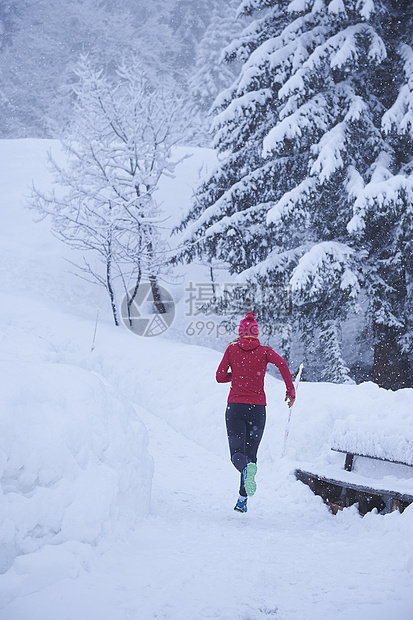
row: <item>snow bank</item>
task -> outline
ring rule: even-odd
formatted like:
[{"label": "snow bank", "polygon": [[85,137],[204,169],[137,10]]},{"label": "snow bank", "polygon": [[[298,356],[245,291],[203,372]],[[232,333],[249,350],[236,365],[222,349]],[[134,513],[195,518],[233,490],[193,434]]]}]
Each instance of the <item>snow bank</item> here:
[{"label": "snow bank", "polygon": [[218,455],[226,455],[228,451],[224,418],[227,395],[230,386],[216,384],[215,373],[223,353],[217,352],[203,347],[181,343],[167,339],[162,336],[154,338],[139,338],[126,331],[122,332],[112,330],[105,333],[104,339],[97,341],[96,358],[85,357],[83,361],[77,361],[94,368],[112,384],[116,385],[129,400],[162,419],[172,428],[188,439]]},{"label": "snow bank", "polygon": [[152,473],[152,460],[147,451],[147,432],[134,411],[113,389],[95,374],[72,366],[61,364],[0,361],[2,388],[0,395],[0,510],[2,517],[0,528],[0,573],[6,572],[19,555],[37,553],[46,546],[84,543],[94,545],[103,538],[129,530],[138,518],[148,514]]}]

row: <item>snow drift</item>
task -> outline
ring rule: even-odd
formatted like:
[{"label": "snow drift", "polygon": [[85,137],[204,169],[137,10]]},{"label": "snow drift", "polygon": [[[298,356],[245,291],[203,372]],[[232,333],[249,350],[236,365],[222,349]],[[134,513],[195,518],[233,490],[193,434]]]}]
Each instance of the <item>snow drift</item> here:
[{"label": "snow drift", "polygon": [[94,545],[102,538],[132,527],[138,517],[148,515],[152,472],[152,460],[147,451],[147,432],[130,405],[96,374],[72,366],[46,363],[35,364],[22,362],[0,361],[2,388],[0,395],[0,510],[3,516],[0,527],[0,572],[6,572],[17,556],[36,552],[46,545],[58,545],[72,541]]}]

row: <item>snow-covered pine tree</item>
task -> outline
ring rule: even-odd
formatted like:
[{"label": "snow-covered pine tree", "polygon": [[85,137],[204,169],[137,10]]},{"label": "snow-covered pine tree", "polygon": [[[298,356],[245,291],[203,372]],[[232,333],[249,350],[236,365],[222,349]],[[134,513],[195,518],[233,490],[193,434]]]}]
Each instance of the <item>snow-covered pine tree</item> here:
[{"label": "snow-covered pine tree", "polygon": [[320,331],[320,340],[321,348],[325,357],[321,377],[322,380],[338,383],[348,382],[349,373],[349,369],[346,365],[342,357],[341,348],[341,337],[339,333],[340,328],[337,321],[326,321],[322,323]]},{"label": "snow-covered pine tree", "polygon": [[11,43],[16,21],[20,12],[24,8],[25,0],[0,0],[0,50]]},{"label": "snow-covered pine tree", "polygon": [[196,60],[193,72],[189,79],[190,106],[192,115],[199,118],[200,132],[206,143],[210,142],[209,132],[212,118],[211,113],[211,108],[218,94],[231,85],[239,71],[238,63],[229,63],[224,61],[222,57],[223,50],[237,33],[242,30],[242,20],[236,20],[236,6],[239,0],[231,0],[223,5],[217,6],[212,12],[209,24],[196,49]]},{"label": "snow-covered pine tree", "polygon": [[172,174],[177,162],[170,158],[171,148],[177,139],[176,128],[181,106],[171,91],[152,82],[135,60],[118,67],[116,81],[107,77],[102,69],[96,68],[85,56],[77,66],[76,104],[71,125],[63,145],[67,160],[63,167],[52,160],[52,168],[55,172],[57,190],[48,196],[36,190],[31,203],[45,217],[51,217],[53,231],[63,242],[83,252],[83,263],[76,265],[88,279],[104,287],[109,295],[114,321],[118,324],[115,279],[121,278],[126,292],[132,289],[128,307],[132,302],[143,277],[154,284],[168,261],[166,245],[161,230],[163,220],[154,197],[161,175]]},{"label": "snow-covered pine tree", "polygon": [[[408,192],[401,191],[410,181],[411,142],[406,133],[399,137],[397,149],[392,143],[390,126],[395,127],[385,111],[391,110],[398,91],[408,97],[400,67],[403,57],[406,64],[411,41],[399,47],[397,20],[404,19],[406,38],[413,32],[410,6],[405,2],[395,14],[396,3],[383,0],[243,0],[239,12],[259,16],[228,49],[227,54],[244,62],[240,75],[233,87],[222,94],[215,119],[215,142],[220,154],[220,166],[198,192],[193,210],[182,224],[187,229],[185,253],[188,260],[198,254],[227,260],[233,273],[257,282],[267,291],[275,291],[274,299],[280,299],[288,284],[294,291],[294,317],[303,333],[320,333],[324,360],[323,378],[343,381],[347,376],[338,347],[339,326],[356,302],[361,285],[365,286],[375,326],[379,325],[387,304],[388,316],[399,313],[396,307],[390,311],[392,290],[396,284],[404,320],[409,299],[395,282],[384,281],[381,268],[382,291],[378,279],[368,277],[382,251],[389,270],[397,255],[389,247],[389,235],[382,236],[376,225],[363,228],[368,199],[377,216],[380,210],[382,192],[378,184],[383,158],[387,158],[387,184],[395,189],[394,200],[388,211],[392,242],[402,211],[405,215],[401,229],[406,238],[411,230]],[[336,351],[337,366],[330,367],[330,350]],[[376,328],[377,348],[387,343]],[[256,309],[262,317],[269,309],[267,299],[264,306]],[[271,309],[276,319],[278,310],[275,304]],[[399,343],[403,335],[399,332],[396,339]]]},{"label": "snow-covered pine tree", "polygon": [[195,2],[192,0],[174,0],[174,2],[168,1],[169,7],[168,22],[180,45],[178,63],[185,70],[189,67],[193,66],[196,54],[196,49],[204,34],[209,24],[214,10],[224,7],[228,0],[204,0],[201,2]]},{"label": "snow-covered pine tree", "polygon": [[349,232],[353,235],[355,247],[359,255],[369,302],[368,313],[371,323],[374,340],[374,380],[380,385],[390,388],[413,386],[413,377],[409,357],[413,351],[413,4],[407,0],[401,1],[389,0],[376,7],[383,11],[377,28],[385,44],[387,53],[386,57],[371,77],[372,91],[377,93],[382,113],[379,118],[383,139],[383,144],[370,169],[368,175],[364,176],[353,201],[353,216],[348,225]]}]

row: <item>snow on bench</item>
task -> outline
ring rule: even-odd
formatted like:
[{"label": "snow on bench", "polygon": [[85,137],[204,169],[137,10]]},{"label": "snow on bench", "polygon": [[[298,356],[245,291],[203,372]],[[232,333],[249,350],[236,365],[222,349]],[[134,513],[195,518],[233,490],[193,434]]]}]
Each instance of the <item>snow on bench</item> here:
[{"label": "snow on bench", "polygon": [[[331,435],[330,444],[332,451],[346,454],[344,469],[333,464],[319,465],[316,472],[313,467],[305,469],[296,469],[295,474],[297,478],[309,486],[315,494],[320,495],[335,513],[340,509],[357,503],[360,513],[364,514],[374,508],[381,512],[388,512],[398,509],[401,513],[413,500],[413,428],[398,428],[382,425],[376,425],[372,428],[371,423],[353,419],[336,421]],[[364,459],[373,460],[375,465],[369,467],[365,464]],[[357,468],[353,469],[355,457],[357,461]],[[380,462],[385,467],[380,467]]]},{"label": "snow on bench", "polygon": [[331,449],[335,451],[345,453],[353,458],[346,460],[346,470],[351,472],[354,456],[360,456],[409,466],[413,466],[413,428],[409,432],[405,430],[403,435],[399,430],[391,427],[383,426],[377,428],[373,430],[369,430],[351,427],[348,422],[339,420],[335,423],[332,434],[331,441]]}]

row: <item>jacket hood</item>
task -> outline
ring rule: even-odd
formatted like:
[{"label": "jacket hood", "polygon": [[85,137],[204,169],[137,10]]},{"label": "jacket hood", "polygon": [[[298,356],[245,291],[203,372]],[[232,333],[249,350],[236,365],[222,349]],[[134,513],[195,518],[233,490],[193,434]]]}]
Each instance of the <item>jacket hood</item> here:
[{"label": "jacket hood", "polygon": [[245,351],[253,350],[259,347],[260,345],[260,341],[256,338],[242,338],[235,344]]}]

